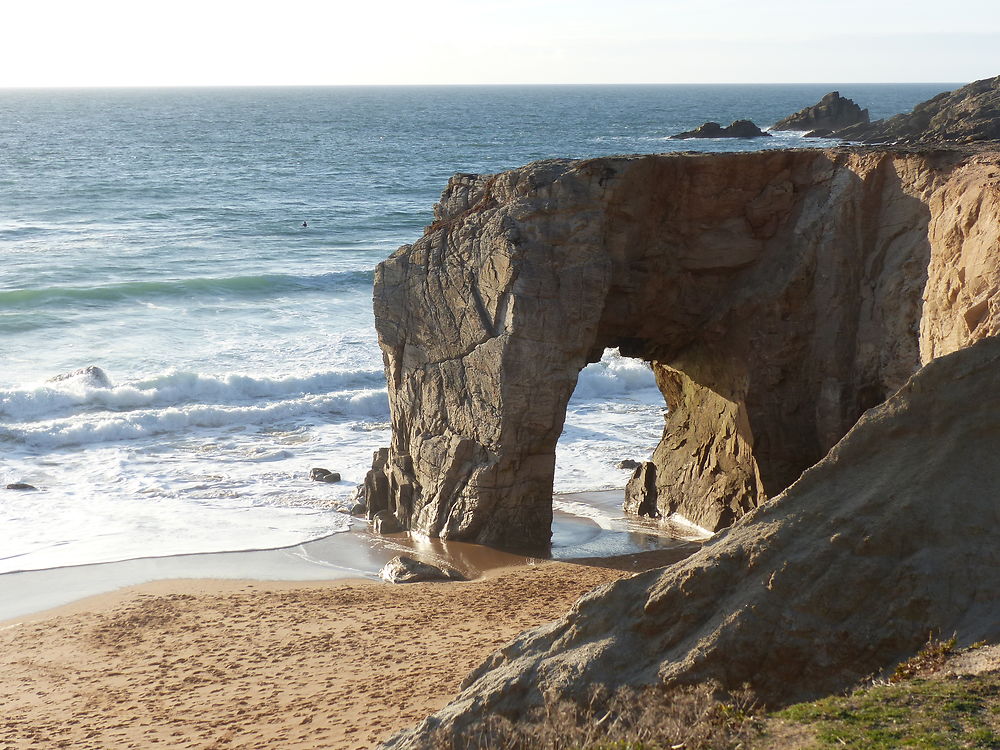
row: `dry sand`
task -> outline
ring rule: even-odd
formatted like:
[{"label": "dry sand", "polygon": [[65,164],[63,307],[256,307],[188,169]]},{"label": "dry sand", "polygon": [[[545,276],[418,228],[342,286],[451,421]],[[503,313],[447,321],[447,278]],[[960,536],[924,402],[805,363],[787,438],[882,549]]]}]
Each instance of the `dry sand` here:
[{"label": "dry sand", "polygon": [[561,562],[522,566],[467,583],[427,583],[396,586],[365,581],[337,581],[324,584],[232,581],[160,581],[85,600],[61,609],[0,624],[0,748],[368,748],[446,704],[470,669],[523,629],[558,618],[583,592],[636,570],[677,559],[677,550],[637,563],[635,556],[600,563],[608,567]]}]

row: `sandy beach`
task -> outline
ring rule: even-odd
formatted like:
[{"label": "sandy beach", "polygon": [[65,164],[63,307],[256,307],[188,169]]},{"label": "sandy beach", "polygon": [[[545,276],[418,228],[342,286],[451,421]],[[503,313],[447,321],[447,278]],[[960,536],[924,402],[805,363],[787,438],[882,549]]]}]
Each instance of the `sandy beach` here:
[{"label": "sandy beach", "polygon": [[524,629],[558,618],[586,590],[631,573],[635,561],[608,567],[557,562],[511,568],[472,582],[391,585],[359,580],[312,583],[228,581],[162,581],[122,590],[0,625],[0,747],[7,748],[265,748],[368,748],[447,703],[465,675],[491,652]]},{"label": "sandy beach", "polygon": [[[608,530],[586,519],[556,514],[551,561],[520,557],[477,546],[400,536],[375,537],[365,527],[290,549],[170,557],[0,575],[0,748],[369,748],[446,704],[464,677],[493,651],[525,629],[559,618],[580,595],[601,584],[685,557],[699,545],[682,539],[685,529],[629,519]],[[399,553],[457,567],[472,581],[394,585],[372,580],[380,565]],[[620,504],[618,491],[574,496],[595,506]]]}]

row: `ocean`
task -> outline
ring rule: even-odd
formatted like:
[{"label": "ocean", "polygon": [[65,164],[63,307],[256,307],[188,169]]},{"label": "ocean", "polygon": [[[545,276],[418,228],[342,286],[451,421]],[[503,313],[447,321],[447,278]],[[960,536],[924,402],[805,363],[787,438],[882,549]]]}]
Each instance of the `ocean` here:
[{"label": "ocean", "polygon": [[[829,145],[788,133],[755,140],[669,141],[668,136],[710,120],[752,119],[762,128],[836,90],[871,109],[873,119],[895,114],[957,84],[392,87],[0,91],[0,484],[27,482],[37,491],[0,490],[0,573],[164,555],[284,547],[346,530],[361,521],[343,513],[376,448],[389,444],[388,404],[371,308],[373,268],[397,247],[418,239],[447,180],[455,172],[493,173],[539,159],[691,150],[722,151]],[[560,493],[622,487],[629,474],[614,467],[623,458],[646,459],[661,436],[664,404],[646,364],[611,352],[582,372],[558,449],[555,488]],[[330,485],[308,480],[312,466],[338,471],[343,481]],[[565,501],[563,510],[588,516],[588,509]]]}]

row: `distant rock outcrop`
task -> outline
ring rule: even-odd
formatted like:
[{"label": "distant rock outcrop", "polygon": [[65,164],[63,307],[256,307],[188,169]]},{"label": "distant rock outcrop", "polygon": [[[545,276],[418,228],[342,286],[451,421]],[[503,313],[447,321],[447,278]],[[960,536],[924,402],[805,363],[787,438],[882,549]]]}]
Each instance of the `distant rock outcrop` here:
[{"label": "distant rock outcrop", "polygon": [[868,109],[863,109],[852,100],[841,96],[837,90],[827,94],[816,104],[805,108],[779,121],[769,129],[773,131],[833,131],[860,123],[868,123],[870,119]]},{"label": "distant rock outcrop", "polygon": [[722,127],[720,123],[712,121],[707,122],[693,130],[683,132],[670,137],[674,139],[709,138],[741,138],[770,137],[769,133],[763,131],[750,120],[736,120],[730,126]]},{"label": "distant rock outcrop", "polygon": [[713,680],[732,691],[747,683],[762,701],[775,705],[836,693],[913,655],[931,634],[957,637],[959,645],[1000,640],[1000,505],[997,501],[1000,472],[1000,339],[994,337],[928,364],[882,406],[868,412],[828,455],[780,496],[682,562],[599,588],[578,602],[562,620],[525,633],[500,650],[466,679],[461,692],[448,707],[384,745],[395,750],[429,748],[434,731],[457,736],[493,713],[515,721],[547,698],[585,699],[594,685],[678,685]]},{"label": "distant rock outcrop", "polygon": [[649,361],[669,409],[664,434],[648,466],[637,472],[628,490],[633,511],[664,516],[677,512],[710,531],[725,527],[789,485],[827,453],[867,409],[881,403],[925,363],[1000,331],[1000,154],[806,149],[718,154],[684,154],[541,162],[498,175],[453,177],[423,238],[380,264],[375,275],[375,322],[385,359],[393,430],[391,447],[378,452],[364,484],[369,517],[391,517],[422,534],[512,548],[544,548],[550,539],[554,451],[579,371],[610,347]]},{"label": "distant rock outcrop", "polygon": [[977,81],[954,91],[943,93],[915,106],[912,112],[866,124],[859,124],[835,131],[830,137],[867,143],[969,143],[983,141],[1000,140],[1000,76]]}]

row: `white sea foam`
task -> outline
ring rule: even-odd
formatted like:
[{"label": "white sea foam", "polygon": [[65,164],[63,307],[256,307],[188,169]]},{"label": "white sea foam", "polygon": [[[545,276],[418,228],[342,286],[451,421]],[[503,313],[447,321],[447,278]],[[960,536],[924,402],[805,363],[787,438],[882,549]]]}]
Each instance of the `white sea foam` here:
[{"label": "white sea foam", "polygon": [[622,356],[617,349],[607,349],[599,362],[590,364],[581,371],[573,397],[574,401],[585,399],[612,397],[649,389],[656,389],[655,379],[649,365],[641,360]]},{"label": "white sea foam", "polygon": [[613,515],[602,509],[583,502],[563,499],[557,495],[553,499],[553,509],[576,516],[590,519],[601,528],[607,530],[622,530],[628,527],[620,513]]},{"label": "white sea foam", "polygon": [[134,440],[172,433],[186,433],[195,428],[219,428],[277,424],[304,419],[328,419],[332,416],[382,418],[388,416],[388,403],[385,390],[372,389],[324,396],[309,395],[299,398],[246,406],[190,405],[151,410],[136,410],[121,414],[113,412],[89,413],[68,418],[32,422],[0,428],[0,437],[37,448],[50,449],[126,440]]},{"label": "white sea foam", "polygon": [[348,390],[377,390],[384,387],[384,376],[381,370],[362,369],[329,371],[281,377],[254,377],[237,373],[215,376],[191,372],[169,371],[161,375],[108,388],[94,387],[85,379],[75,378],[45,383],[32,387],[0,391],[0,416],[6,421],[26,421],[52,418],[81,411],[100,409],[122,411],[197,403],[208,404],[242,404],[261,399],[277,399],[299,396],[319,395]]},{"label": "white sea foam", "polygon": [[640,360],[624,357],[616,349],[608,349],[599,362],[588,365],[580,374],[577,387],[568,405],[563,433],[557,446],[554,490],[559,493],[618,488],[625,486],[629,474],[616,468],[623,459],[647,460],[662,434],[664,403],[649,365]]}]

